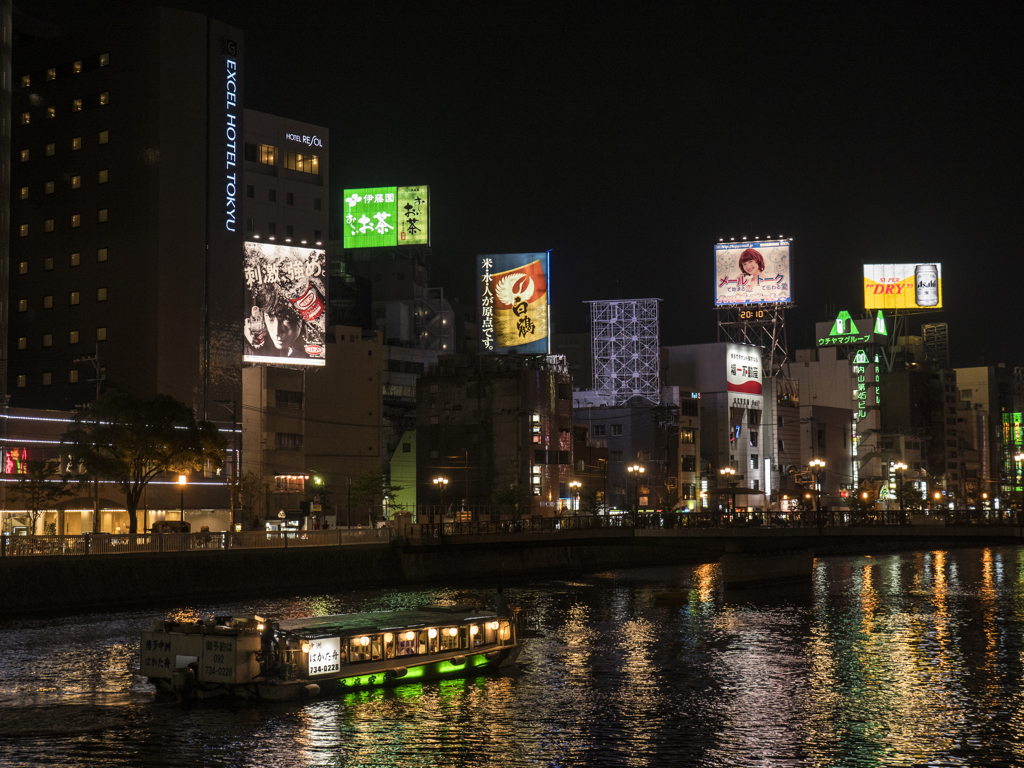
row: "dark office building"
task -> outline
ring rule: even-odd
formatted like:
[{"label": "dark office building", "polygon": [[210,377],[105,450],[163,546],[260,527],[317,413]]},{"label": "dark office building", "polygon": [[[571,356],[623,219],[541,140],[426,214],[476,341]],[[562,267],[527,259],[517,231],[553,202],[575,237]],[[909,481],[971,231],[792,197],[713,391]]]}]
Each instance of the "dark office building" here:
[{"label": "dark office building", "polygon": [[215,400],[241,400],[243,189],[243,33],[199,14],[157,7],[141,15],[56,39],[37,41],[14,50],[12,107],[11,242],[9,265],[9,361],[7,381],[12,407],[67,408],[93,399],[96,381],[146,397],[165,392],[193,406],[200,417],[213,416]]}]

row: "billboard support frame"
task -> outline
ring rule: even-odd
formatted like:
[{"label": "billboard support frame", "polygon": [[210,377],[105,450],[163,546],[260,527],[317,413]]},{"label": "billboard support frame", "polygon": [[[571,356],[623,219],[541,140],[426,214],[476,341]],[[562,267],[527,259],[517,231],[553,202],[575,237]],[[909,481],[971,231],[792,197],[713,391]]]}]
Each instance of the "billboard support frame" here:
[{"label": "billboard support frame", "polygon": [[717,307],[718,319],[717,341],[748,345],[760,347],[764,350],[762,357],[767,375],[773,377],[779,373],[788,358],[788,345],[785,318],[785,309],[794,305],[790,303],[785,305],[773,304],[737,305]]}]

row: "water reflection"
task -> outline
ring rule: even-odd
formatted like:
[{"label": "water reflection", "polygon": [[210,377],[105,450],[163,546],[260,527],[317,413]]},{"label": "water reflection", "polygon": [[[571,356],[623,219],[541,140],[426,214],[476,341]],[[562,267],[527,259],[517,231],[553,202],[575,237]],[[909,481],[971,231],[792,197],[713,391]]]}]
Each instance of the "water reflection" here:
[{"label": "water reflection", "polygon": [[[170,612],[145,611],[0,624],[0,753],[9,764],[240,766],[524,766],[681,765],[864,766],[1024,764],[1024,714],[1022,628],[1024,620],[1024,556],[1018,548],[987,548],[818,559],[809,586],[732,592],[723,590],[716,565],[609,572],[564,580],[505,585],[512,601],[528,605],[533,633],[519,673],[406,685],[284,705],[222,704],[184,709],[155,697],[148,682],[135,676],[138,634],[157,615],[192,621],[223,613],[253,613],[275,618],[365,610],[391,610],[431,602],[456,604],[484,594],[463,588],[363,591],[226,605],[182,605]],[[690,585],[689,598],[667,604],[656,594]]]}]

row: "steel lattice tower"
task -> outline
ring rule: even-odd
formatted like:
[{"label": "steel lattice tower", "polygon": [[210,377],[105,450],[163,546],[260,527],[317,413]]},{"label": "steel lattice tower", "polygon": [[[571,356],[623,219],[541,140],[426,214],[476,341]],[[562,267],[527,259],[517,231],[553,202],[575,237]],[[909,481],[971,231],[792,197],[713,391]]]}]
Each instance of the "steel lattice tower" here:
[{"label": "steel lattice tower", "polygon": [[718,307],[718,341],[750,345],[762,348],[762,365],[765,375],[772,377],[777,375],[787,361],[788,355],[784,306],[760,305]]},{"label": "steel lattice tower", "polygon": [[594,389],[612,404],[619,405],[635,402],[636,397],[653,404],[659,404],[661,395],[660,372],[659,299],[620,300],[591,301],[591,332],[592,338]]}]

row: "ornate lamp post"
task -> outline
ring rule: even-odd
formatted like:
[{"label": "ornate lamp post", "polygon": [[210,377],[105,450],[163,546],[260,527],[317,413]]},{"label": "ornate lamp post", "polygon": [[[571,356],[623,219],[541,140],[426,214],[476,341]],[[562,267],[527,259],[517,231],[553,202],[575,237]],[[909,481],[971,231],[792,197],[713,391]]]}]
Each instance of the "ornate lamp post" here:
[{"label": "ornate lamp post", "polygon": [[[719,470],[721,478],[730,488],[734,486],[734,478],[737,470],[731,467],[724,467]],[[735,499],[734,495],[730,493],[727,498],[727,507],[730,514],[735,513]]]},{"label": "ornate lamp post", "polygon": [[182,523],[184,520],[184,489],[187,482],[187,475],[181,474],[178,478],[179,489],[180,489],[181,518]]},{"label": "ornate lamp post", "polygon": [[[442,522],[444,515],[444,494],[450,479],[443,476],[439,476],[434,478],[433,477],[433,482],[439,490],[439,494],[442,516]],[[431,522],[433,522],[433,515],[431,515]]]},{"label": "ornate lamp post", "polygon": [[905,515],[903,491],[903,484],[904,474],[908,466],[902,462],[896,462],[893,466],[898,478],[897,491],[899,499],[900,522],[901,524],[905,523]]},{"label": "ornate lamp post", "polygon": [[569,483],[570,490],[574,503],[573,512],[574,510],[574,516],[578,514],[581,482],[574,480]]},{"label": "ornate lamp post", "polygon": [[826,466],[824,461],[816,458],[809,461],[809,466],[811,470],[815,488],[815,505],[817,522],[820,534],[822,527],[820,496],[821,491],[820,484],[820,476]]},{"label": "ornate lamp post", "polygon": [[639,484],[641,476],[645,472],[645,468],[639,464],[635,464],[627,467],[627,472],[634,478],[634,488],[635,492],[634,496],[633,515],[633,523],[635,526],[639,505]]}]

